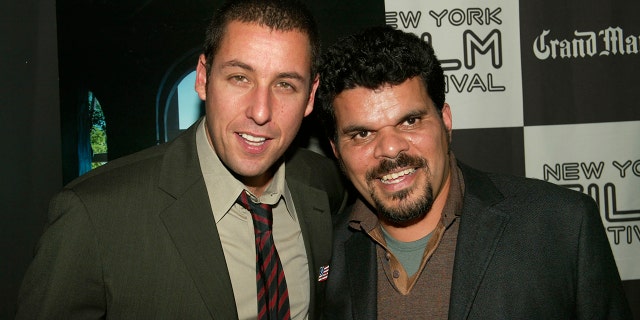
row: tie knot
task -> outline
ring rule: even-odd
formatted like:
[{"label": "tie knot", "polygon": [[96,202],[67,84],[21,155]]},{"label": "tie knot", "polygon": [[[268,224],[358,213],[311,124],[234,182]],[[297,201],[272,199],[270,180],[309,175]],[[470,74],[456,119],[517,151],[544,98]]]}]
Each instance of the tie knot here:
[{"label": "tie knot", "polygon": [[271,229],[272,223],[272,210],[270,204],[261,203],[257,203],[253,201],[244,189],[235,202],[241,205],[251,213],[252,218],[254,222],[254,226],[259,230],[267,230]]}]

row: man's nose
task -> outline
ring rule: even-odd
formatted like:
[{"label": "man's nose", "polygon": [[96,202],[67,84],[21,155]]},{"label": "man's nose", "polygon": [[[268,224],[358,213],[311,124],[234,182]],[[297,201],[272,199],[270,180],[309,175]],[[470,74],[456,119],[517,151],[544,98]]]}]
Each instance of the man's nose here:
[{"label": "man's nose", "polygon": [[410,145],[408,140],[405,136],[403,132],[398,129],[394,127],[380,129],[377,133],[374,155],[377,158],[384,158],[395,159],[400,153],[408,151]]},{"label": "man's nose", "polygon": [[257,125],[263,125],[267,123],[271,120],[272,114],[272,95],[270,90],[266,87],[257,87],[253,90],[251,99],[250,104],[246,111],[246,116],[254,121]]}]

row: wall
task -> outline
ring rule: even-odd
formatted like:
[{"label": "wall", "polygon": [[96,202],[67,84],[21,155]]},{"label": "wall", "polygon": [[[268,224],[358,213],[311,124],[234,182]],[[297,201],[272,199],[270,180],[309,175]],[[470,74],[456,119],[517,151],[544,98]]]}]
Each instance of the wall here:
[{"label": "wall", "polygon": [[17,292],[25,270],[31,259],[34,246],[42,230],[48,200],[62,185],[59,113],[58,76],[56,44],[55,0],[50,0],[0,1],[0,145],[2,149],[0,157],[0,242],[0,319],[10,319],[15,312]]}]

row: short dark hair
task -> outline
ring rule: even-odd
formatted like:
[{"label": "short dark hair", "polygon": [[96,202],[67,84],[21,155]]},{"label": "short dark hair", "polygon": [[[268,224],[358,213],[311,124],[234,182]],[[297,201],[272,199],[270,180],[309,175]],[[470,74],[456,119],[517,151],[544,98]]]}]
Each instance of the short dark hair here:
[{"label": "short dark hair", "polygon": [[317,74],[320,51],[320,40],[316,22],[310,11],[301,3],[295,0],[228,0],[220,9],[216,11],[207,29],[204,43],[203,52],[206,58],[207,77],[210,72],[214,57],[219,49],[221,41],[229,23],[235,21],[259,24],[280,31],[289,31],[294,30],[299,31],[307,35],[310,43],[311,61],[311,80]]},{"label": "short dark hair", "polygon": [[317,93],[317,99],[320,105],[317,116],[321,121],[329,140],[336,141],[337,137],[333,101],[338,94],[345,90],[361,87],[376,89],[386,84],[400,84],[413,77],[418,76],[422,79],[429,95],[440,114],[445,103],[445,84],[443,71],[431,45],[411,33],[404,32],[388,26],[377,26],[368,28],[356,34],[344,37],[328,48],[322,56],[320,70],[320,83]]}]

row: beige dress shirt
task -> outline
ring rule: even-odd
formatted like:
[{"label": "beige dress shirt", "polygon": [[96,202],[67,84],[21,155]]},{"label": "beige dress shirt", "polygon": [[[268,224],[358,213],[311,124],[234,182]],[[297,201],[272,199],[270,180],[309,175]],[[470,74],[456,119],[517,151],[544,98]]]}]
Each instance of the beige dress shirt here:
[{"label": "beige dress shirt", "polygon": [[[198,155],[216,225],[219,233],[234,293],[239,319],[253,319],[257,317],[255,242],[253,223],[249,212],[234,202],[246,187],[232,175],[221,162],[208,141],[205,126],[206,119],[197,128],[196,140]],[[310,288],[308,262],[301,231],[293,202],[285,180],[285,167],[284,162],[278,169],[272,181],[258,201],[273,205],[273,236],[279,256],[282,262],[288,289],[292,319],[307,319],[310,299]]]}]

